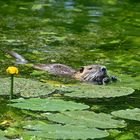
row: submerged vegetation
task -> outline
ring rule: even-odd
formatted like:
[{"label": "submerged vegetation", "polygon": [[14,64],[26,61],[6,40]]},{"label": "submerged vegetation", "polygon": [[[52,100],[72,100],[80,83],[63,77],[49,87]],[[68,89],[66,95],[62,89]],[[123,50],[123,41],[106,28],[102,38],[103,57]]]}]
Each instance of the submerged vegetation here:
[{"label": "submerged vegetation", "polygon": [[[139,102],[140,98],[140,38],[139,34],[140,18],[140,2],[136,0],[128,0],[124,1],[114,0],[61,0],[40,0],[30,1],[22,0],[8,1],[0,0],[0,50],[6,49],[13,50],[24,56],[29,62],[29,64],[20,65],[17,59],[16,61],[8,55],[0,51],[0,61],[1,65],[0,74],[0,127],[0,139],[4,140],[13,139],[37,140],[54,139],[89,139],[112,140],[135,140],[140,139],[140,106]],[[36,71],[32,69],[32,65],[39,63],[45,64],[54,63],[60,63],[68,65],[76,69],[82,66],[92,64],[99,64],[104,65],[108,68],[109,74],[117,76],[118,81],[107,85],[98,85],[86,84],[64,77],[57,77],[45,72]],[[10,101],[6,99],[9,94],[10,80],[5,71],[6,68],[11,65],[19,66],[20,74],[15,76],[13,93],[17,98]]]}]

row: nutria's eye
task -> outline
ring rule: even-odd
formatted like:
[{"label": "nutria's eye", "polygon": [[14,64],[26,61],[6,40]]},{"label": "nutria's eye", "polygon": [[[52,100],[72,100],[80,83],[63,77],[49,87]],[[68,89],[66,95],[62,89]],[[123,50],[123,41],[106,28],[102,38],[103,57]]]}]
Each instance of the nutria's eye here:
[{"label": "nutria's eye", "polygon": [[84,70],[84,67],[82,67],[79,69],[79,70],[81,74]]},{"label": "nutria's eye", "polygon": [[91,68],[88,68],[88,70],[92,70],[92,66]]}]

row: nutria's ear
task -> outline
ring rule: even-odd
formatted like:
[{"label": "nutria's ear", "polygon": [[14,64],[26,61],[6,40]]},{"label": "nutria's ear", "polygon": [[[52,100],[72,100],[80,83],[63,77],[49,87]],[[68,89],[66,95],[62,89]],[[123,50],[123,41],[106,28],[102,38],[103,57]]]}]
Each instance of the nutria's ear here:
[{"label": "nutria's ear", "polygon": [[79,70],[80,74],[81,73],[84,71],[84,67],[81,67]]}]

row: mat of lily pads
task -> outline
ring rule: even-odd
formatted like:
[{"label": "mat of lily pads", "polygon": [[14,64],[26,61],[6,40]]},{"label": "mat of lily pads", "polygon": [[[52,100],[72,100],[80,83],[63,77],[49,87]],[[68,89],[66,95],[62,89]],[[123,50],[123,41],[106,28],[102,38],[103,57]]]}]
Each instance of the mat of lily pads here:
[{"label": "mat of lily pads", "polygon": [[[20,93],[21,96],[26,97],[37,97],[43,95],[50,95],[50,94],[55,92],[60,93],[65,93],[66,96],[76,97],[93,98],[101,98],[105,97],[107,98],[112,97],[116,97],[128,95],[133,93],[135,91],[131,88],[127,87],[117,87],[109,85],[108,86],[100,85],[102,86],[97,85],[87,84],[80,84],[76,86],[66,86],[62,87],[54,86],[50,84],[44,83],[37,81],[29,79],[21,78],[14,78],[14,94],[16,94]],[[10,77],[8,78],[0,78],[0,95],[8,95],[10,91]]]}]

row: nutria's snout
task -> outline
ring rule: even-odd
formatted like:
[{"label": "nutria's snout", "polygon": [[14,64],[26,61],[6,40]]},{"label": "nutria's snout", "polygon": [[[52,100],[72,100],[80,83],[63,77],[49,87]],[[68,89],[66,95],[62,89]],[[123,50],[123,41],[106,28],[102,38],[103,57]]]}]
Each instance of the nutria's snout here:
[{"label": "nutria's snout", "polygon": [[99,65],[90,65],[82,67],[75,75],[74,75],[76,79],[80,80],[81,81],[85,81],[99,84],[103,84],[103,80],[106,76],[107,78],[107,68],[105,66]]},{"label": "nutria's snout", "polygon": [[107,74],[107,68],[104,66],[100,68],[100,71],[104,73],[105,74]]}]

